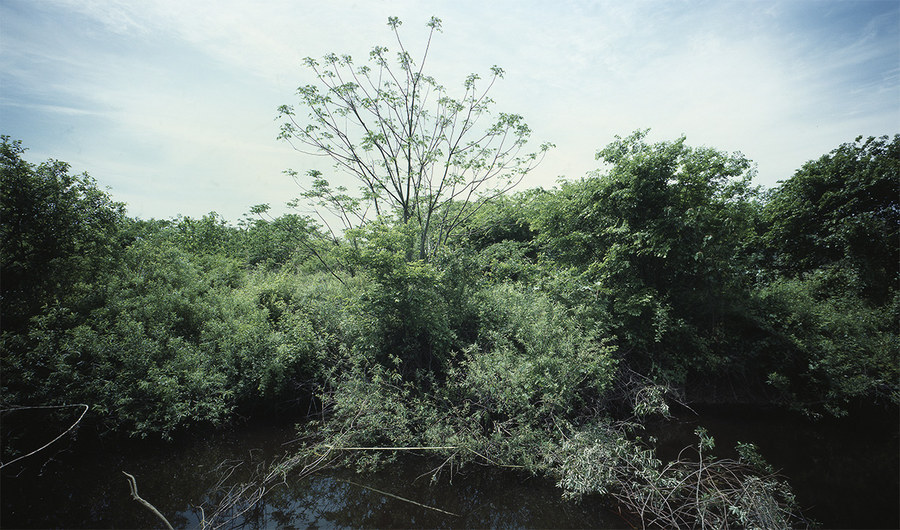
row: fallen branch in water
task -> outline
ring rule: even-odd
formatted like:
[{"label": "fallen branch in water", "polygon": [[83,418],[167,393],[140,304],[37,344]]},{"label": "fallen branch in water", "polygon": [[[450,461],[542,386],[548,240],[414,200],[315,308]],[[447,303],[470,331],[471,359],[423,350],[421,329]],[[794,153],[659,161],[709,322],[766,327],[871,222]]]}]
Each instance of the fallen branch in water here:
[{"label": "fallen branch in water", "polygon": [[465,450],[474,454],[480,457],[491,464],[497,467],[520,469],[526,468],[525,466],[519,465],[504,464],[498,463],[471,448],[456,446],[423,446],[401,447],[384,446],[364,447],[341,447],[325,444],[322,445],[330,451],[400,451],[433,450]]},{"label": "fallen branch in water", "polygon": [[137,486],[135,477],[124,471],[122,472],[127,478],[131,494],[134,499],[146,507],[158,517],[165,525],[170,530],[174,530],[172,526],[166,518],[150,503],[142,498],[138,495]]},{"label": "fallen branch in water", "polygon": [[45,449],[63,437],[78,425],[89,409],[89,406],[85,404],[74,404],[70,405],[46,406],[37,406],[17,407],[0,410],[1,412],[36,409],[49,409],[75,407],[84,407],[84,409],[78,418],[69,428],[52,440],[41,447],[27,454],[18,457],[6,463],[0,463],[0,469],[15,462],[31,456]]},{"label": "fallen branch in water", "polygon": [[[256,480],[231,486],[228,490],[224,492],[225,484],[236,466],[232,467],[211,491],[224,493],[215,509],[208,518],[201,505],[201,517],[200,528],[205,529],[215,529],[227,526],[232,526],[261,502],[265,495],[277,485],[286,483],[287,474],[291,473],[294,480],[302,479],[332,465],[336,460],[332,454],[330,447],[324,454],[316,454],[314,459],[308,459],[304,456],[293,456],[285,458],[265,471],[261,472]],[[295,471],[302,465],[301,470]]]},{"label": "fallen branch in water", "polygon": [[460,515],[431,506],[427,505],[387,492],[368,486],[363,485],[352,481],[339,479],[338,481],[346,483],[370,490],[380,494],[425,508],[456,517],[460,517]]}]

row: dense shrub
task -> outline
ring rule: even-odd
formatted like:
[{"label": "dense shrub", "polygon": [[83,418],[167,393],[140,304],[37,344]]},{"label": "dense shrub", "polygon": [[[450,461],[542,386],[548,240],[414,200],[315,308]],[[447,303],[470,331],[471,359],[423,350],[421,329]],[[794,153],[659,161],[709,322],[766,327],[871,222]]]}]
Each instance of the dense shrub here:
[{"label": "dense shrub", "polygon": [[867,138],[859,137],[852,143],[846,143],[818,159],[807,162],[789,179],[771,192],[764,210],[766,229],[762,236],[770,267],[793,277],[816,270],[839,269],[852,281],[842,286],[878,305],[889,303],[892,295],[900,285],[900,194],[900,135]]},{"label": "dense shrub", "polygon": [[91,304],[77,299],[70,304],[57,303],[32,319],[28,334],[4,336],[4,370],[5,398],[18,403],[59,403],[82,402],[91,405],[93,414],[112,428],[140,435],[155,433],[170,436],[174,431],[196,424],[220,424],[230,419],[236,407],[258,406],[293,397],[294,384],[315,377],[315,344],[311,320],[295,307],[283,307],[273,298],[278,286],[253,276],[246,277],[229,258],[211,256],[195,257],[164,240],[139,240],[124,251],[121,268],[91,286]]},{"label": "dense shrub", "polygon": [[730,348],[731,315],[739,310],[740,300],[746,297],[748,264],[743,244],[753,233],[757,194],[750,184],[753,171],[750,162],[740,154],[728,154],[713,149],[687,147],[684,138],[671,142],[645,143],[646,131],[618,139],[596,155],[611,167],[580,181],[566,183],[536,201],[532,226],[545,268],[568,268],[580,276],[578,283],[593,296],[592,304],[603,306],[616,335],[627,347],[627,362],[633,369],[682,386],[690,373],[709,373],[722,368],[721,353]]},{"label": "dense shrub", "polygon": [[812,274],[802,280],[781,279],[759,291],[760,303],[768,312],[771,331],[778,340],[778,362],[772,366],[768,377],[771,384],[787,393],[790,403],[816,415],[824,411],[838,415],[846,414],[847,405],[865,398],[886,403],[900,404],[900,349],[897,326],[900,316],[900,296],[895,295],[892,305],[885,307],[872,307],[864,301],[840,289],[834,290],[833,277],[826,272]]},{"label": "dense shrub", "polygon": [[599,336],[594,328],[576,320],[562,304],[552,302],[545,293],[502,283],[480,292],[481,317],[478,341],[465,351],[455,375],[459,376],[458,384],[465,397],[491,413],[509,417],[543,418],[576,414],[584,407],[588,407],[607,390],[616,374],[616,361],[607,337]]},{"label": "dense shrub", "polygon": [[29,318],[39,313],[45,304],[52,304],[75,291],[80,295],[82,284],[116,268],[120,247],[119,232],[124,222],[124,204],[114,202],[88,174],[71,175],[69,164],[53,159],[35,166],[23,159],[25,150],[19,142],[3,136],[0,149],[0,272],[3,290],[0,302],[4,332],[16,333],[24,330]]}]

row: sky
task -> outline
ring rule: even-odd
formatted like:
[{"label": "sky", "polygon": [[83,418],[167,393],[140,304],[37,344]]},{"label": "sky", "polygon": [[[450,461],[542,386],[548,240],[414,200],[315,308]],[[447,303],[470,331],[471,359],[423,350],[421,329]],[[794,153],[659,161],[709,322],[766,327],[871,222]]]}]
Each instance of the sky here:
[{"label": "sky", "polygon": [[489,74],[491,65],[501,65],[507,75],[491,89],[496,111],[522,114],[532,130],[533,146],[550,141],[557,145],[519,187],[552,187],[561,179],[578,179],[600,166],[594,154],[619,136],[650,127],[650,141],[674,140],[684,134],[688,144],[741,152],[757,164],[756,184],[772,188],[802,165],[857,137],[900,134],[900,0],[589,1],[585,0],[318,0],[0,0],[0,133],[22,141],[29,162],[53,158],[71,163],[73,172],[87,172],[117,200],[126,203],[129,216],[144,218],[199,217],[213,211],[235,222],[255,204],[268,203],[278,215],[300,190],[284,170],[321,169],[334,184],[356,185],[321,159],[295,151],[278,136],[277,107],[300,102],[295,89],[316,81],[301,59],[333,52],[350,54],[361,65],[376,44],[397,50],[386,18],[398,16],[405,47],[423,51],[431,15],[444,22],[430,49],[426,71],[458,97],[467,73]]}]

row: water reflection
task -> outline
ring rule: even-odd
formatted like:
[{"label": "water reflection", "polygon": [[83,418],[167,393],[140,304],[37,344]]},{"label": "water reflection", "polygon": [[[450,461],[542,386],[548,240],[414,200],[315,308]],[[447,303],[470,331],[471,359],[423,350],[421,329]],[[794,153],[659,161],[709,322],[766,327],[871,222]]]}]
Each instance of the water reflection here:
[{"label": "water reflection", "polygon": [[[68,446],[57,448],[52,459],[24,459],[20,468],[2,475],[2,524],[3,528],[159,527],[159,521],[130,497],[122,470],[137,476],[140,495],[157,507],[176,528],[199,527],[202,513],[198,506],[216,504],[207,496],[230,466],[235,466],[229,481],[235,483],[248,480],[290,448],[292,428],[266,426],[169,446],[133,444],[125,448],[108,442],[88,444],[68,442]],[[263,501],[234,525],[249,528],[457,528],[485,527],[568,528],[627,528],[621,519],[607,511],[600,499],[590,498],[578,503],[563,501],[553,482],[475,465],[441,477],[435,482],[419,477],[437,465],[423,457],[404,457],[377,473],[358,475],[349,471],[333,471],[294,481],[290,480],[269,492]],[[379,490],[458,515],[453,516],[384,495],[373,490]]]},{"label": "water reflection", "polygon": [[752,442],[758,446],[761,453],[792,486],[803,513],[826,528],[900,528],[900,430],[896,409],[886,410],[878,409],[856,410],[849,418],[825,418],[813,423],[798,413],[762,407],[709,406],[698,408],[699,415],[682,411],[673,421],[662,422],[647,430],[658,438],[658,453],[663,459],[675,457],[680,449],[697,441],[692,431],[699,425],[706,427],[716,440],[715,455],[732,459],[737,456],[733,448],[737,442]]},{"label": "water reflection", "polygon": [[[208,508],[218,503],[208,495],[226,471],[232,467],[231,484],[249,480],[292,448],[293,427],[264,425],[167,445],[106,440],[63,440],[38,457],[30,458],[2,469],[0,526],[4,528],[142,528],[158,526],[159,521],[130,497],[123,470],[136,476],[141,496],[155,505],[177,528],[199,527],[202,504]],[[435,484],[419,476],[438,465],[424,458],[406,457],[374,474],[357,475],[347,471],[335,471],[291,481],[269,492],[262,503],[240,520],[247,528],[469,528],[473,527],[580,528],[627,528],[624,521],[607,510],[599,498],[589,498],[580,503],[564,502],[552,482],[474,465],[452,475],[445,472]],[[704,410],[700,418],[688,414],[650,430],[659,440],[660,457],[674,457],[682,447],[696,442],[692,430],[701,423],[717,438],[716,455],[727,458],[736,441],[755,442],[764,456],[790,480],[806,513],[827,527],[900,527],[900,436],[895,415],[854,415],[854,419],[810,423],[794,415],[763,410],[730,408]],[[454,517],[372,491],[380,490],[459,515]],[[14,437],[16,425],[5,419],[2,435]]]},{"label": "water reflection", "polygon": [[[255,517],[248,519],[251,527],[308,528],[358,527],[375,528],[465,528],[479,527],[504,528],[519,527],[542,528],[606,528],[625,527],[623,521],[608,513],[597,498],[578,503],[564,502],[552,483],[534,479],[524,479],[521,475],[482,468],[477,468],[457,474],[452,481],[445,477],[433,484],[415,477],[434,466],[422,459],[403,458],[395,465],[378,473],[359,476],[346,472],[315,476],[281,489],[268,498]],[[453,516],[387,496],[374,490],[385,491],[459,516]]]}]

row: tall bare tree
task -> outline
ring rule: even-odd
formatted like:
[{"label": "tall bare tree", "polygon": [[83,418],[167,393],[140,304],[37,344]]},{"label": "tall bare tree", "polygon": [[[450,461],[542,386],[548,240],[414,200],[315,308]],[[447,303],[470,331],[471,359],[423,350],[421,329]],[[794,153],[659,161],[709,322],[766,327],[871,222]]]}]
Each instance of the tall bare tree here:
[{"label": "tall bare tree", "polygon": [[281,137],[299,151],[332,158],[337,168],[354,176],[361,183],[359,196],[350,195],[345,187],[332,188],[320,171],[309,171],[305,180],[293,171],[288,172],[303,185],[305,197],[339,217],[347,228],[362,225],[372,215],[392,215],[405,224],[413,223],[418,241],[408,257],[427,260],[447,241],[452,232],[484,204],[518,184],[526,174],[538,164],[552,144],[545,143],[535,152],[523,151],[531,132],[520,114],[491,113],[492,100],[487,95],[496,80],[503,77],[504,71],[495,65],[486,83],[475,73],[466,77],[462,96],[455,100],[434,78],[423,73],[434,33],[441,30],[441,20],[432,16],[427,25],[430,30],[424,52],[417,62],[405,47],[399,35],[400,19],[391,16],[388,21],[399,49],[393,62],[386,47],[376,46],[369,54],[369,65],[356,66],[349,55],[328,54],[320,60],[304,59],[319,83],[301,87],[296,91],[308,113],[305,119],[298,117],[293,105],[280,106]]}]

